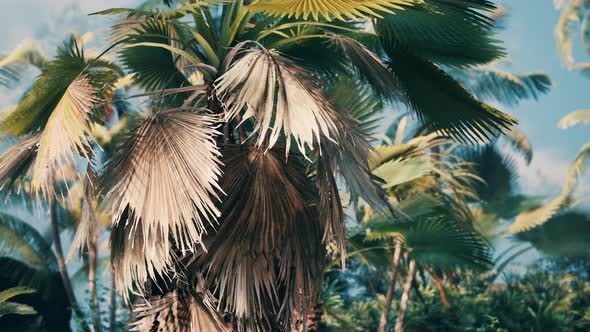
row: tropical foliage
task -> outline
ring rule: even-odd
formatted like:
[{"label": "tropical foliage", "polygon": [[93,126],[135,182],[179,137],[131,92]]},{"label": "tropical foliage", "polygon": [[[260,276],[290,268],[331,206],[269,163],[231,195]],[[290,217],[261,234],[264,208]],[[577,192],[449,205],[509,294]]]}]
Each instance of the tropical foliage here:
[{"label": "tropical foliage", "polygon": [[[495,258],[491,243],[503,225],[539,201],[517,194],[514,161],[499,149],[507,144],[530,164],[534,150],[525,135],[515,127],[516,119],[492,105],[514,106],[524,99],[536,99],[550,89],[553,82],[543,73],[509,73],[497,62],[507,55],[495,36],[501,14],[492,2],[481,0],[280,0],[276,1],[178,0],[131,8],[111,8],[92,14],[113,17],[110,45],[99,52],[89,51],[84,38],[74,35],[58,47],[54,57],[34,43],[23,44],[0,60],[0,85],[15,87],[25,68],[35,67],[40,73],[18,102],[0,116],[0,132],[11,144],[0,157],[0,182],[8,204],[44,212],[51,231],[47,236],[11,213],[0,213],[0,267],[2,271],[0,301],[12,325],[41,330],[69,330],[70,320],[81,330],[198,331],[393,330],[418,330],[431,323],[443,330],[458,313],[451,308],[481,294],[489,299],[469,315],[469,324],[508,329],[547,322],[543,318],[506,322],[513,312],[506,308],[506,316],[475,317],[475,313],[490,310],[507,296],[526,298],[529,310],[544,310],[523,286],[502,288],[500,296],[490,289],[507,264],[530,247],[514,247]],[[401,114],[384,135],[379,132],[392,109]],[[568,304],[563,300],[549,319],[563,319]],[[365,291],[362,299],[347,294],[355,287]],[[21,296],[23,301],[3,301],[2,294]],[[580,114],[563,123],[584,122]],[[428,313],[421,324],[416,317],[420,310]],[[583,313],[571,319],[583,326]],[[583,170],[583,162],[576,167],[576,178]],[[82,265],[78,272],[70,273],[74,264]],[[541,246],[531,238],[521,240]]]}]

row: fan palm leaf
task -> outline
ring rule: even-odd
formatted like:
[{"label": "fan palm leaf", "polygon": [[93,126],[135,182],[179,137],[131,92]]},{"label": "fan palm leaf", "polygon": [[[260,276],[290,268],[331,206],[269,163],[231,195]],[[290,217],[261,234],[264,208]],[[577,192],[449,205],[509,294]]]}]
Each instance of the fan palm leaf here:
[{"label": "fan palm leaf", "polygon": [[90,158],[87,151],[91,148],[91,141],[87,138],[91,133],[90,123],[93,109],[97,101],[95,97],[98,91],[84,75],[75,79],[68,87],[48,119],[39,141],[39,146],[36,159],[32,167],[33,171],[33,177],[31,183],[32,190],[46,196],[55,194],[53,187],[54,178],[59,168],[63,163],[70,164],[75,164],[77,155],[81,155],[89,160]]},{"label": "fan palm leaf", "polygon": [[244,120],[254,116],[256,122],[253,132],[258,134],[257,145],[270,149],[276,144],[281,134],[285,136],[286,152],[290,149],[292,136],[301,154],[306,154],[306,148],[314,149],[319,144],[322,137],[332,139],[338,131],[335,121],[337,113],[332,104],[320,88],[317,82],[309,72],[298,66],[291,60],[281,56],[277,51],[262,49],[250,49],[244,52],[244,56],[232,63],[230,68],[215,83],[216,95],[226,108],[225,121],[231,121],[245,109]]},{"label": "fan palm leaf", "polygon": [[318,215],[317,199],[313,183],[307,178],[304,163],[295,156],[290,156],[288,164],[284,158],[284,149],[276,147],[266,152],[251,145],[229,145],[222,149],[225,176],[221,179],[221,186],[228,195],[222,205],[222,225],[207,246],[209,251],[198,259],[206,270],[206,279],[212,284],[223,309],[232,313],[238,318],[238,331],[265,331],[275,328],[283,329],[290,325],[294,310],[305,316],[315,302],[320,285],[324,253],[322,243],[322,231]]},{"label": "fan palm leaf", "polygon": [[365,19],[369,17],[382,17],[381,13],[392,14],[397,11],[403,10],[405,6],[410,5],[415,1],[405,0],[352,0],[348,1],[342,0],[289,0],[267,1],[264,0],[255,2],[247,7],[248,9],[257,12],[262,12],[269,15],[284,17],[302,18],[305,20],[312,18],[317,21],[321,19],[329,21],[335,18],[340,20],[353,19],[351,20]]},{"label": "fan palm leaf", "polygon": [[[477,100],[461,85],[439,67],[417,56],[409,54],[393,53],[390,60],[390,67],[400,82],[407,98],[405,102],[417,115],[424,124],[447,135],[466,141],[487,141],[499,132],[510,128],[517,121],[513,117]],[[430,98],[422,98],[426,94]]]},{"label": "fan palm leaf", "polygon": [[0,213],[0,245],[0,256],[17,258],[32,268],[45,271],[57,271],[57,260],[50,246],[39,232],[27,223],[20,219],[5,213]]},{"label": "fan palm leaf", "polygon": [[[103,202],[105,209],[113,218],[114,223],[118,231],[125,227],[125,233],[134,238],[143,237],[135,240],[147,247],[157,247],[153,252],[146,250],[144,259],[167,263],[156,265],[162,268],[172,262],[171,256],[165,251],[172,248],[171,240],[181,250],[195,251],[195,245],[199,244],[207,226],[215,224],[220,214],[215,202],[219,197],[220,189],[217,183],[220,176],[219,154],[215,141],[217,120],[214,116],[173,110],[165,110],[155,112],[133,129],[128,138],[119,149],[103,177],[102,184],[105,195]],[[150,274],[164,271],[150,266]],[[116,274],[123,275],[128,271],[129,267],[125,267]],[[128,248],[132,251],[142,248]]]},{"label": "fan palm leaf", "polygon": [[441,64],[457,66],[466,66],[487,63],[504,56],[504,49],[498,45],[498,41],[492,38],[493,19],[485,15],[495,8],[491,2],[476,0],[428,0],[409,7],[403,12],[398,15],[387,15],[381,20],[377,20],[375,28],[385,49],[389,50],[392,57],[399,53],[404,53],[408,52],[418,54],[425,59]]}]

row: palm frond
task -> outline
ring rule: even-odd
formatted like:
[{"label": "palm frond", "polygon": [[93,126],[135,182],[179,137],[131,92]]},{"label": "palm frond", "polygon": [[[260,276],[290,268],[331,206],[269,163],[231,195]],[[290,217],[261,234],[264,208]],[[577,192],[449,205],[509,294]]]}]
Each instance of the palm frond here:
[{"label": "palm frond", "polygon": [[431,174],[432,165],[431,164],[428,156],[422,156],[414,158],[410,158],[403,160],[395,159],[397,160],[392,160],[381,165],[374,170],[374,174],[384,180],[383,187],[386,189],[394,187],[398,185],[412,181],[426,175]]},{"label": "palm frond", "polygon": [[343,21],[349,19],[355,20],[373,17],[382,17],[382,14],[393,14],[399,11],[404,10],[405,6],[412,5],[414,1],[406,0],[303,0],[262,0],[249,5],[248,9],[255,12],[261,12],[273,16],[301,18],[305,20],[313,18],[316,21],[323,19],[329,21],[335,18]]},{"label": "palm frond", "polygon": [[369,222],[364,226],[370,230],[371,236],[375,237],[388,236],[401,237],[409,252],[410,257],[415,258],[418,264],[445,269],[468,268],[488,270],[492,265],[492,259],[490,249],[487,243],[471,226],[460,224],[441,216],[421,219],[411,222],[398,223],[390,221],[382,222]]},{"label": "palm frond", "polygon": [[40,138],[38,151],[33,167],[33,177],[31,183],[31,187],[34,192],[41,193],[46,197],[55,194],[53,187],[54,178],[59,168],[64,164],[76,164],[76,155],[81,155],[90,160],[88,152],[91,147],[92,141],[88,137],[91,133],[90,125],[93,109],[97,101],[95,96],[99,92],[91,83],[88,77],[82,76],[75,79],[68,87],[49,117]]},{"label": "palm frond", "polygon": [[[119,148],[103,177],[102,186],[105,194],[103,202],[105,210],[114,217],[115,226],[124,215],[129,215],[119,227],[144,246],[156,246],[153,242],[157,242],[158,251],[152,252],[147,251],[142,259],[171,263],[169,253],[164,257],[156,255],[162,250],[172,249],[172,242],[182,251],[194,251],[200,243],[207,226],[215,224],[220,214],[215,202],[219,200],[220,189],[217,183],[220,176],[219,153],[215,142],[217,118],[211,115],[191,113],[175,110],[156,111],[133,129],[128,138]],[[127,271],[116,271],[121,275]],[[150,267],[150,273],[155,272]]]},{"label": "palm frond", "polygon": [[566,195],[572,195],[574,192],[578,184],[578,180],[583,174],[586,168],[586,163],[590,158],[590,143],[586,143],[581,149],[578,153],[568,172],[568,177],[563,189],[563,193]]},{"label": "palm frond", "polygon": [[12,257],[20,260],[29,266],[39,270],[50,271],[57,271],[57,260],[50,246],[38,231],[24,221],[8,214],[0,213],[0,256],[5,257]]},{"label": "palm frond", "polygon": [[187,15],[200,12],[201,9],[224,3],[229,3],[231,0],[200,0],[177,8],[164,11],[152,11],[128,8],[113,8],[93,13],[89,15],[109,15],[126,14],[128,18],[153,18],[159,20],[172,20],[179,19]]},{"label": "palm frond", "polygon": [[223,317],[219,314],[215,308],[215,303],[211,296],[197,297],[196,292],[192,292],[185,290],[179,289],[165,295],[152,298],[146,300],[135,307],[134,311],[137,316],[137,320],[131,324],[131,331],[146,332],[158,331],[165,332],[207,332],[212,331],[225,332],[229,332],[233,331],[230,324],[225,322]]},{"label": "palm frond", "polygon": [[577,110],[567,115],[560,120],[558,124],[558,128],[565,129],[570,128],[580,124],[589,125],[590,123],[590,110]]},{"label": "palm frond", "polygon": [[582,21],[583,16],[585,12],[585,2],[580,0],[571,0],[573,1],[568,1],[562,10],[555,31],[558,52],[564,62],[569,69],[573,68],[575,61],[573,54],[573,39],[575,35],[575,30]]},{"label": "palm frond", "polygon": [[[513,117],[477,100],[459,83],[437,66],[419,57],[409,54],[391,54],[390,67],[400,82],[406,96],[406,104],[417,114],[419,119],[426,125],[446,135],[465,141],[485,142],[500,131],[510,128],[517,121]],[[423,98],[426,94],[429,98]]]},{"label": "palm frond", "polygon": [[504,71],[492,68],[488,69],[484,68],[475,68],[467,70],[450,71],[451,75],[457,77],[466,87],[470,91],[480,100],[485,101],[493,101],[510,106],[517,106],[521,100],[532,99],[536,100],[541,94],[547,93],[554,83],[550,79],[545,73],[518,73],[514,74]]},{"label": "palm frond", "polygon": [[318,83],[309,72],[272,50],[260,49],[247,49],[242,57],[232,63],[230,68],[215,82],[215,89],[217,96],[226,109],[225,121],[231,121],[246,108],[243,119],[253,117],[257,120],[252,132],[258,134],[257,145],[270,149],[276,144],[283,133],[287,152],[290,148],[293,137],[299,150],[302,154],[306,154],[306,148],[313,149],[319,145],[322,137],[332,139],[339,130],[335,123],[337,113],[330,101],[321,89]]},{"label": "palm frond", "polygon": [[[154,91],[169,88],[176,88],[191,85],[185,75],[185,69],[182,61],[183,57],[179,57],[175,55],[169,50],[160,47],[144,46],[124,48],[119,54],[122,64],[133,76],[134,81],[143,89],[149,91]],[[124,32],[119,31],[118,34],[126,35],[126,42],[127,46],[140,45],[147,43],[154,44],[170,45],[174,44],[174,40],[171,36],[183,33],[180,23],[172,22],[150,20],[146,22],[137,22],[126,28],[132,30]]]},{"label": "palm frond", "polygon": [[514,234],[527,231],[545,223],[556,215],[560,211],[572,205],[572,199],[569,195],[562,194],[557,198],[543,205],[543,206],[522,212],[517,216],[515,220],[504,232],[506,234]]},{"label": "palm frond", "polygon": [[327,88],[326,93],[333,101],[334,107],[339,110],[347,113],[358,125],[364,134],[370,135],[375,134],[382,119],[381,113],[383,112],[383,104],[379,96],[374,93],[369,86],[361,82],[349,79],[338,79]]},{"label": "palm frond", "polygon": [[400,53],[410,53],[419,54],[424,58],[439,64],[458,66],[466,66],[487,63],[503,56],[504,50],[493,37],[492,30],[495,22],[487,14],[495,8],[491,2],[476,0],[428,0],[407,8],[398,15],[387,15],[381,20],[377,20],[375,27],[385,49],[389,51],[392,57]]},{"label": "palm frond", "polygon": [[37,150],[41,135],[39,134],[35,134],[22,139],[14,144],[3,153],[0,156],[0,184],[1,188],[6,188],[11,189],[13,183],[20,177],[25,175],[29,170],[37,154]]},{"label": "palm frond", "polygon": [[12,87],[20,81],[24,69],[28,66],[33,66],[41,70],[48,62],[48,60],[40,45],[33,41],[28,41],[20,44],[13,50],[0,58],[0,86]]},{"label": "palm frond", "polygon": [[114,274],[116,288],[122,296],[126,303],[130,303],[131,294],[143,296],[146,294],[146,288],[150,280],[168,280],[179,276],[172,261],[177,258],[170,246],[166,246],[162,236],[150,238],[148,243],[144,241],[145,236],[142,223],[132,223],[136,218],[127,208],[112,227],[110,236],[111,258],[111,263]]},{"label": "palm frond", "polygon": [[366,82],[381,96],[391,101],[397,101],[402,99],[403,95],[400,88],[400,84],[380,57],[359,42],[351,38],[342,36],[336,36],[333,42],[345,53],[361,79]]},{"label": "palm frond", "polygon": [[78,225],[67,256],[66,261],[67,262],[71,261],[76,255],[81,257],[84,251],[91,247],[92,243],[98,239],[99,230],[98,227],[97,213],[94,204],[92,184],[89,178],[90,174],[84,177],[82,188],[81,211],[80,221]]},{"label": "palm frond", "polygon": [[502,154],[494,145],[487,145],[482,147],[471,149],[463,153],[462,158],[467,162],[472,164],[473,173],[483,181],[474,180],[472,184],[480,201],[485,205],[491,206],[491,211],[500,210],[504,209],[508,199],[512,199],[512,195],[516,188],[516,183],[518,176],[518,170],[515,161],[511,158]]},{"label": "palm frond", "polygon": [[221,301],[220,307],[234,314],[238,323],[238,331],[266,331],[277,328],[283,329],[291,325],[293,311],[298,311],[304,317],[315,302],[320,286],[324,256],[321,227],[318,217],[316,188],[306,175],[305,166],[297,156],[291,155],[287,164],[284,157],[285,151],[277,147],[266,152],[251,145],[230,145],[223,148],[222,152],[225,175],[222,179],[221,186],[228,195],[222,206],[221,227],[207,246],[209,251],[199,259],[206,269],[206,280],[211,283],[217,296]]},{"label": "palm frond", "polygon": [[515,150],[523,155],[527,164],[531,163],[533,156],[533,149],[531,144],[528,138],[522,130],[517,126],[513,126],[510,131],[508,131],[504,137],[505,139]]},{"label": "palm frond", "polygon": [[14,287],[1,291],[0,292],[0,318],[6,315],[12,314],[23,315],[32,315],[37,313],[34,308],[28,305],[20,303],[6,301],[16,296],[26,294],[30,294],[36,292],[36,290],[30,288],[24,287]]}]

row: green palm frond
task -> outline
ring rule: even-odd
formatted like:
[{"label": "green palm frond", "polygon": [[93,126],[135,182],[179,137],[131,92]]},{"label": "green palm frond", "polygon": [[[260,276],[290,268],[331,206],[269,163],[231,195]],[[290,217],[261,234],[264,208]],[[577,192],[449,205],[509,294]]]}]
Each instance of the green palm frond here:
[{"label": "green palm frond", "polygon": [[148,21],[135,28],[132,33],[127,36],[126,43],[128,46],[143,45],[135,47],[127,47],[118,54],[123,65],[133,76],[134,81],[143,89],[149,91],[154,91],[169,88],[176,88],[191,85],[186,78],[183,71],[179,70],[177,63],[180,59],[176,58],[174,54],[169,50],[159,47],[145,45],[145,43],[154,44],[160,44],[164,46],[168,46],[172,43],[170,37],[173,31],[182,31],[178,23],[170,23],[154,21]]},{"label": "green palm frond", "polygon": [[493,145],[485,145],[487,146],[468,150],[462,156],[465,161],[471,163],[473,172],[484,181],[473,181],[473,185],[478,197],[486,207],[489,205],[491,211],[498,210],[502,210],[507,200],[511,199],[516,187],[516,183],[518,176],[518,171],[516,163],[513,159],[500,153],[497,147]]},{"label": "green palm frond", "polygon": [[219,4],[228,3],[232,0],[200,0],[174,9],[163,11],[155,11],[141,10],[129,8],[113,8],[93,13],[89,15],[109,15],[126,14],[128,18],[153,18],[159,20],[173,20],[182,18],[190,14],[194,14],[200,12],[201,9],[213,6]]},{"label": "green palm frond", "polygon": [[29,266],[39,270],[52,271],[57,271],[57,260],[50,246],[39,232],[24,221],[13,216],[4,213],[0,213],[0,247],[0,256],[16,258],[27,264]]},{"label": "green palm frond", "polygon": [[335,108],[350,115],[358,124],[364,133],[368,135],[374,134],[378,128],[379,123],[382,119],[381,114],[383,110],[383,104],[380,98],[371,90],[369,86],[360,82],[348,79],[339,79],[328,87],[326,94],[333,100]]},{"label": "green palm frond", "polygon": [[483,101],[493,101],[510,106],[516,106],[520,101],[528,99],[536,99],[542,94],[547,93],[554,83],[551,80],[546,74],[540,73],[518,73],[514,74],[494,68],[473,68],[466,70],[459,70],[451,71],[450,74],[458,79],[470,91],[479,99]]},{"label": "green palm frond", "polygon": [[574,126],[582,124],[585,125],[590,125],[590,110],[579,110],[568,114],[559,121],[558,126],[559,128],[564,129],[570,128]]},{"label": "green palm frond", "polygon": [[28,305],[15,302],[6,301],[16,296],[26,294],[30,294],[36,292],[36,290],[30,288],[22,287],[13,287],[0,292],[0,318],[6,315],[12,314],[23,315],[33,315],[37,313],[34,308]]},{"label": "green palm frond", "polygon": [[[400,82],[406,98],[405,103],[417,114],[419,119],[426,125],[445,134],[464,141],[486,142],[500,131],[509,129],[517,121],[513,117],[477,100],[459,83],[439,67],[417,56],[409,54],[391,54],[390,67]],[[429,98],[424,98],[425,94]]]},{"label": "green palm frond", "polygon": [[410,257],[416,259],[417,263],[426,266],[431,266],[444,269],[470,268],[486,270],[492,266],[492,259],[489,246],[477,232],[470,226],[457,223],[442,216],[418,219],[414,221],[401,223],[389,221],[368,222],[365,226],[369,231],[369,237],[400,237],[404,244],[408,248]]},{"label": "green palm frond", "polygon": [[329,21],[333,19],[343,20],[350,19],[354,20],[363,19],[370,17],[382,17],[382,14],[392,14],[404,10],[405,6],[412,5],[414,1],[410,0],[274,0],[270,1],[266,0],[261,0],[249,5],[248,9],[255,12],[262,12],[269,15],[284,17],[289,17],[318,20],[323,19]]},{"label": "green palm frond", "polygon": [[338,46],[348,58],[351,64],[360,78],[371,86],[375,92],[382,96],[387,100],[392,101],[397,101],[404,98],[400,88],[400,84],[381,58],[359,42],[349,37],[338,36],[334,38],[334,44]]},{"label": "green palm frond", "polygon": [[375,28],[385,49],[389,51],[391,57],[397,56],[401,53],[411,53],[418,54],[425,59],[441,64],[457,66],[464,66],[488,63],[503,56],[505,51],[492,36],[493,20],[485,15],[495,8],[491,2],[475,0],[428,0],[407,8],[397,15],[387,15],[383,20],[377,20]]},{"label": "green palm frond", "polygon": [[302,158],[291,154],[286,162],[283,148],[276,147],[266,152],[253,145],[226,145],[222,150],[225,177],[221,181],[221,186],[228,195],[222,206],[221,226],[207,245],[208,251],[198,260],[205,265],[208,278],[221,302],[220,307],[235,314],[240,330],[267,331],[290,323],[293,312],[308,312],[319,294],[325,252],[321,242],[322,230],[318,221],[317,198],[315,186],[307,177]]},{"label": "green palm frond", "polygon": [[23,71],[28,66],[33,66],[40,70],[47,65],[48,61],[47,57],[39,45],[33,41],[28,41],[20,44],[13,50],[0,58],[0,86],[12,87],[19,82]]},{"label": "green palm frond", "polygon": [[[180,250],[196,250],[195,245],[202,245],[201,239],[209,225],[215,223],[220,214],[215,202],[219,200],[220,189],[217,183],[220,176],[219,154],[215,141],[217,134],[214,124],[217,119],[210,115],[171,110],[157,110],[136,127],[118,150],[102,179],[101,186],[105,194],[103,201],[104,208],[127,233],[145,246],[144,258],[150,275],[165,274],[167,267],[173,264],[173,258],[166,250],[162,256],[161,248],[168,250],[175,243]],[[141,262],[131,262],[131,265],[116,266],[117,281],[125,281],[117,285],[120,290],[133,290],[133,283],[128,283],[133,266]],[[119,227],[116,232],[122,232]]]}]

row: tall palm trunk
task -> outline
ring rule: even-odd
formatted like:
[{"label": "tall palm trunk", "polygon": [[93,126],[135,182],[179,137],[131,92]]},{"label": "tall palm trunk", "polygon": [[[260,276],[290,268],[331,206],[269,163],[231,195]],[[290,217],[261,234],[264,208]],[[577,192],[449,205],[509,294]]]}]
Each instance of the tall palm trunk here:
[{"label": "tall palm trunk", "polygon": [[403,332],[403,322],[408,303],[410,292],[414,277],[416,268],[416,263],[414,259],[412,259],[409,264],[408,272],[404,286],[403,293],[401,298],[399,311],[395,327],[395,332]]},{"label": "tall palm trunk", "polygon": [[388,321],[395,289],[396,281],[397,277],[397,273],[399,269],[399,265],[401,254],[401,242],[398,238],[395,241],[395,246],[393,258],[392,270],[390,283],[387,290],[386,297],[382,313],[380,319],[379,327],[377,332],[386,332],[387,325],[387,321]]},{"label": "tall palm trunk", "polygon": [[91,301],[91,308],[94,330],[96,332],[101,332],[102,330],[100,315],[100,310],[97,296],[96,283],[96,275],[97,253],[97,237],[93,235],[90,245],[88,249],[89,267],[89,289]]},{"label": "tall palm trunk", "polygon": [[114,269],[111,268],[111,277],[110,298],[110,316],[109,318],[110,322],[109,327],[110,325],[110,332],[115,332],[116,326],[116,308],[117,306],[116,299],[117,301],[116,292],[115,278]]},{"label": "tall palm trunk", "polygon": [[[97,295],[96,282],[97,249],[98,234],[97,229],[96,211],[93,206],[93,201],[91,191],[90,183],[87,179],[84,185],[83,210],[86,208],[85,203],[88,208],[87,210],[89,214],[89,236],[88,251],[89,269],[88,273],[89,289],[91,304],[91,312],[94,328],[94,332],[102,332],[102,327],[100,315],[100,309]],[[90,164],[87,174],[91,174]]]},{"label": "tall palm trunk", "polygon": [[56,212],[56,203],[55,198],[50,194],[48,201],[50,209],[50,218],[52,229],[52,235],[55,246],[57,260],[59,269],[66,295],[74,313],[77,317],[81,327],[86,332],[91,332],[77,303],[68,273],[64,258]]}]

